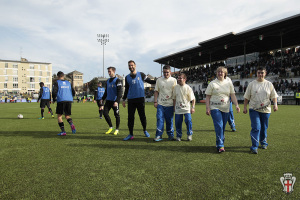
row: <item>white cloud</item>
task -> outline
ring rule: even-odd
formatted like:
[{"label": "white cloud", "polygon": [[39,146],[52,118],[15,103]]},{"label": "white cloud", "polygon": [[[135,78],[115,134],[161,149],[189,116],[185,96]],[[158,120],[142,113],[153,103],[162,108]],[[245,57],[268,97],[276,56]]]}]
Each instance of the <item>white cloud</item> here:
[{"label": "white cloud", "polygon": [[147,0],[143,1],[133,0],[122,1],[74,0],[54,0],[50,1],[28,0],[2,0],[0,4],[1,9],[0,18],[0,59],[18,59],[20,55],[20,47],[22,47],[23,56],[30,60],[50,62],[53,64],[53,73],[63,69],[67,72],[77,69],[86,75],[84,81],[88,81],[91,76],[102,75],[102,47],[97,41],[96,34],[101,33],[110,33],[110,41],[105,47],[105,67],[112,65],[117,67],[117,74],[128,74],[127,61],[131,59],[135,60],[139,70],[160,77],[160,65],[153,62],[154,59],[189,48],[196,46],[200,42],[232,31],[238,32],[297,14],[299,13],[300,4],[299,0],[291,0],[287,2],[278,0],[245,1],[229,0],[225,1],[192,0],[183,1],[175,0]]}]

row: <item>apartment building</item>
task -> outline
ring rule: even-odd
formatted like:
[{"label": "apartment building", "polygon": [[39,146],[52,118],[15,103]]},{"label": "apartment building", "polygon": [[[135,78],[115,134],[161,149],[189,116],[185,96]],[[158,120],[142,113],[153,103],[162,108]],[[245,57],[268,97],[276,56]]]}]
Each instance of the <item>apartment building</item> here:
[{"label": "apartment building", "polygon": [[83,91],[83,73],[80,72],[75,70],[71,72],[66,75],[67,78],[71,79],[72,86],[74,89],[76,93],[76,95],[81,94]]},{"label": "apartment building", "polygon": [[52,63],[36,62],[29,61],[25,58],[21,58],[19,61],[15,60],[0,60],[0,94],[6,95],[23,94],[29,94],[38,93],[40,89],[39,83],[43,81],[46,86],[52,89]]}]

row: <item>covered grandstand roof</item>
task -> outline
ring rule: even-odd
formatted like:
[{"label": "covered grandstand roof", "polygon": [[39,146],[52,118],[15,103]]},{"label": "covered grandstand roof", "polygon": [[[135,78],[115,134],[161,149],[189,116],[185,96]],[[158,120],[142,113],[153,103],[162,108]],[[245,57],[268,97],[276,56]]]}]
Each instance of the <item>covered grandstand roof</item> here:
[{"label": "covered grandstand roof", "polygon": [[300,14],[298,14],[284,19],[248,30],[236,34],[232,32],[201,42],[199,42],[197,46],[160,58],[153,60],[160,64],[168,64],[176,68],[184,68],[192,66],[201,65],[213,62],[225,60],[232,57],[238,56],[255,52],[261,52],[293,46],[300,45]]}]

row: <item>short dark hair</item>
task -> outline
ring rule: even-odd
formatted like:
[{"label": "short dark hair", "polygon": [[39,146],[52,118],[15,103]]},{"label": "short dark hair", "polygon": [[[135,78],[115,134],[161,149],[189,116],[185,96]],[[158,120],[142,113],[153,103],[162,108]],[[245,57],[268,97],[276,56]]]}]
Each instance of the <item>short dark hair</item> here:
[{"label": "short dark hair", "polygon": [[57,77],[63,77],[64,75],[65,74],[61,71],[60,70],[57,74]]},{"label": "short dark hair", "polygon": [[128,64],[131,63],[137,64],[134,62],[136,61],[131,60],[130,61],[129,59]]},{"label": "short dark hair", "polygon": [[264,71],[262,70],[266,71],[266,68],[262,66],[259,66],[256,71]]},{"label": "short dark hair", "polygon": [[116,68],[112,66],[111,66],[107,68],[107,70],[112,69],[115,73],[116,69]]},{"label": "short dark hair", "polygon": [[170,65],[164,65],[163,70],[165,69],[170,70],[170,68],[171,70]]},{"label": "short dark hair", "polygon": [[102,86],[102,82],[100,81],[97,83]]},{"label": "short dark hair", "polygon": [[186,80],[187,78],[187,77],[185,73],[181,72],[180,74],[179,72],[179,76],[183,76]]},{"label": "short dark hair", "polygon": [[44,85],[44,84],[45,83],[41,82],[39,83],[42,88]]}]

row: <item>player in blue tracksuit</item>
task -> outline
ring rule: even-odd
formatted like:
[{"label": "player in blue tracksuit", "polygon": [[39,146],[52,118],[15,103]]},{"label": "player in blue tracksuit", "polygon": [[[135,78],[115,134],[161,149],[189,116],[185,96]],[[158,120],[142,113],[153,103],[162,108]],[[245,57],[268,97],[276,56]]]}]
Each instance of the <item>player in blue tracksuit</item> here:
[{"label": "player in blue tracksuit", "polygon": [[70,82],[66,80],[64,80],[64,73],[60,71],[57,74],[58,80],[54,83],[52,93],[53,98],[53,102],[57,101],[56,113],[57,115],[58,120],[58,124],[61,130],[61,132],[57,135],[61,136],[65,136],[66,134],[62,117],[63,113],[64,115],[71,127],[72,133],[76,133],[75,125],[74,125],[71,116],[70,118],[71,112],[71,108],[73,100],[73,96],[75,95],[75,91],[72,87]]},{"label": "player in blue tracksuit", "polygon": [[[122,85],[121,80],[117,77],[115,75],[116,68],[114,67],[108,67],[107,69],[110,77],[107,81],[106,88],[102,101],[106,100],[104,107],[104,116],[109,126],[109,127],[108,131],[104,134],[110,134],[113,130],[114,132],[113,133],[114,135],[118,135],[119,131],[120,120],[119,109],[119,104],[122,94]],[[116,118],[116,126],[114,130],[109,113],[110,109],[113,109],[115,118]]]},{"label": "player in blue tracksuit", "polygon": [[145,100],[144,85],[144,81],[150,84],[154,84],[157,82],[154,80],[152,80],[145,75],[144,73],[136,71],[136,66],[135,61],[132,60],[128,61],[128,67],[131,73],[127,75],[125,79],[125,91],[123,97],[123,107],[127,107],[126,106],[125,100],[128,99],[128,121],[129,135],[123,139],[126,140],[131,140],[134,138],[133,135],[134,119],[136,108],[138,111],[139,116],[142,124],[144,133],[146,137],[150,137],[150,136],[146,129],[147,124],[145,112]]},{"label": "player in blue tracksuit", "polygon": [[166,132],[170,141],[175,140],[174,137],[173,121],[174,111],[173,100],[172,98],[173,94],[173,90],[176,84],[177,84],[177,80],[175,78],[171,77],[171,70],[169,65],[165,65],[163,68],[163,77],[158,78],[156,82],[155,90],[154,95],[154,107],[157,108],[157,115],[156,113],[157,122],[156,135],[154,139],[157,142],[162,140],[162,136],[164,131],[164,120],[166,123]]},{"label": "player in blue tracksuit", "polygon": [[95,90],[95,94],[94,95],[97,102],[97,106],[99,107],[99,115],[100,119],[102,119],[103,111],[103,101],[101,101],[103,96],[105,92],[105,88],[102,87],[102,84],[99,80],[97,90]]},{"label": "player in blue tracksuit", "polygon": [[51,114],[52,118],[54,118],[53,112],[50,106],[51,98],[50,89],[47,87],[45,87],[43,82],[40,82],[40,89],[39,96],[37,102],[41,101],[40,102],[41,113],[41,117],[38,119],[44,119],[44,111],[46,105],[48,109]]},{"label": "player in blue tracksuit", "polygon": [[229,111],[228,122],[233,132],[237,131],[236,130],[234,119],[233,111],[231,97],[230,99],[230,106]]}]

